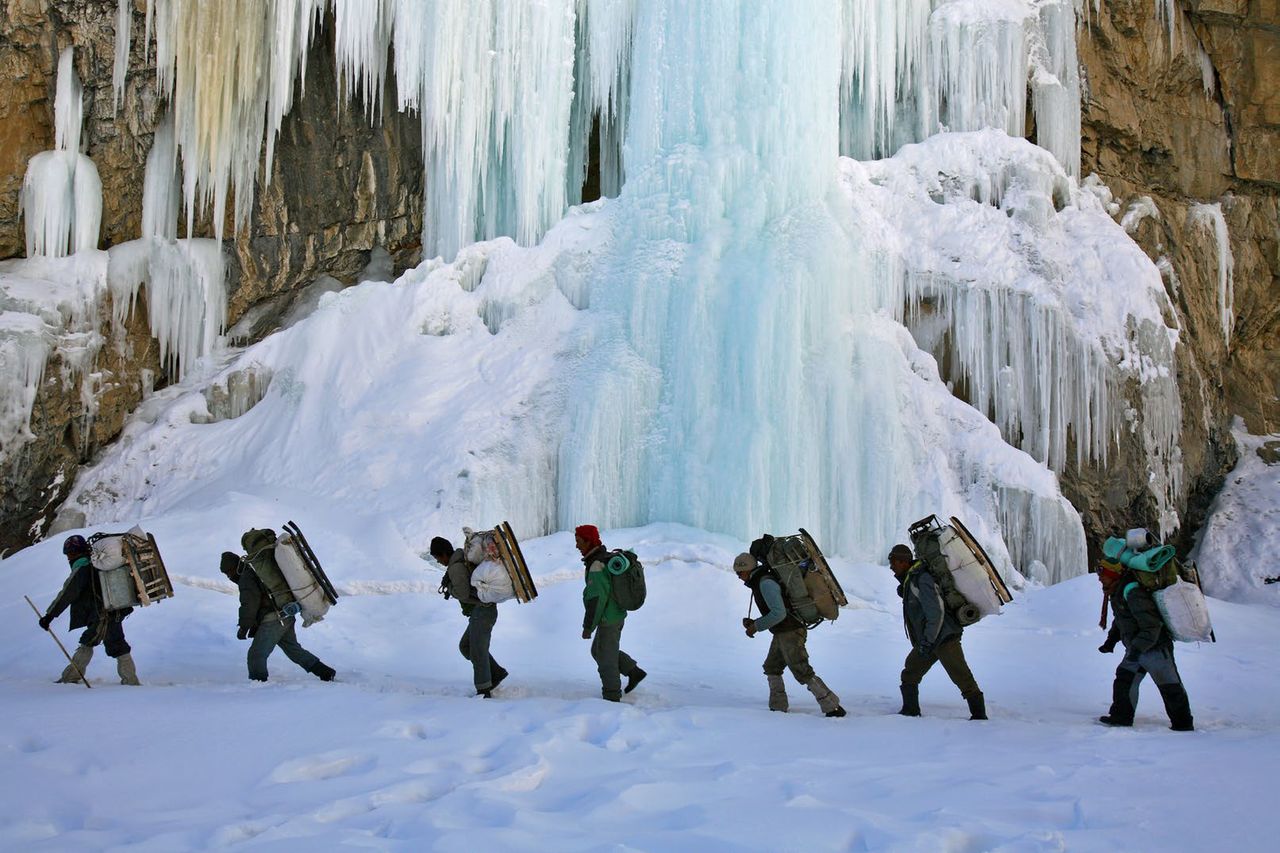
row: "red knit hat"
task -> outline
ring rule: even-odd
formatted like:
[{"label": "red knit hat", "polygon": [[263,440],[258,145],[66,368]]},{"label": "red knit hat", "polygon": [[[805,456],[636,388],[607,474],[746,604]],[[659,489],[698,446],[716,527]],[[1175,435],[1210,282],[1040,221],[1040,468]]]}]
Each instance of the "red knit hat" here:
[{"label": "red knit hat", "polygon": [[593,525],[581,525],[575,528],[575,535],[592,546],[599,546],[601,543],[600,533],[597,527]]}]

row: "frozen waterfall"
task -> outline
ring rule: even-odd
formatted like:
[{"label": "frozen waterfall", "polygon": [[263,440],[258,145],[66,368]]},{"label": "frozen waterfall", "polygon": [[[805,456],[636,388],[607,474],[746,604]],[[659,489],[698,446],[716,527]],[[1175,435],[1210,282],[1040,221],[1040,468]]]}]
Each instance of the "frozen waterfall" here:
[{"label": "frozen waterfall", "polygon": [[[340,90],[376,120],[384,89],[422,121],[425,182],[423,246],[431,259],[394,291],[364,291],[386,318],[381,337],[393,340],[399,315],[379,299],[418,300],[404,335],[481,334],[457,312],[475,310],[493,345],[472,341],[495,359],[543,322],[567,338],[538,349],[539,381],[524,382],[480,449],[433,433],[432,469],[457,474],[435,497],[439,513],[509,514],[531,526],[628,525],[666,518],[744,536],[805,525],[835,551],[877,559],[911,521],[930,512],[969,514],[997,552],[1037,577],[1055,581],[1085,567],[1082,528],[1053,474],[1073,458],[1101,463],[1123,429],[1138,431],[1153,460],[1149,486],[1165,508],[1180,495],[1178,391],[1159,275],[1078,177],[1080,117],[1075,31],[1082,0],[849,0],[677,2],[673,0],[226,0],[149,0],[147,29],[172,117],[172,148],[164,124],[148,167],[146,240],[173,248],[163,270],[184,269],[188,287],[167,289],[166,352],[184,361],[197,357],[217,330],[209,254],[175,245],[173,170],[179,161],[186,221],[206,203],[218,224],[231,197],[241,223],[291,105],[321,20],[331,12]],[[323,299],[316,316],[227,370],[261,370],[274,377],[260,404],[216,426],[225,431],[306,399],[305,385],[331,388],[350,372],[337,352],[317,365],[311,330],[336,322]],[[263,474],[289,484],[305,466],[287,456],[304,442],[254,436],[238,450],[279,457]],[[129,291],[158,270],[141,246],[112,251],[112,285]],[[318,430],[337,443],[368,416],[336,398]],[[594,161],[609,200],[566,215]],[[395,480],[396,466],[376,466],[377,476],[349,468],[335,495]],[[370,363],[399,362],[380,340],[368,340]],[[210,417],[197,411],[174,419],[195,437]],[[440,300],[460,300],[444,315],[421,313]],[[1037,146],[1021,139],[1033,122]],[[522,422],[544,432],[516,435]]]}]

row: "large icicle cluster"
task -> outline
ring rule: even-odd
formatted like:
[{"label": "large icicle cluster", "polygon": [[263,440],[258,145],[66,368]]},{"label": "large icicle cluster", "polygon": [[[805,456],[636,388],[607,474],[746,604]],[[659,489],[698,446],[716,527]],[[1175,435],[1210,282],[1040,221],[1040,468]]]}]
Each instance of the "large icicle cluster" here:
[{"label": "large icicle cluster", "polygon": [[[638,26],[650,11],[636,0],[231,0],[215,4],[185,0],[148,0],[147,33],[154,31],[159,81],[174,110],[176,139],[186,168],[184,195],[189,220],[198,204],[211,204],[219,229],[232,196],[237,224],[247,219],[262,149],[269,174],[277,131],[290,108],[320,16],[332,9],[340,85],[373,112],[381,107],[389,63],[394,71],[398,108],[418,111],[422,121],[425,175],[425,252],[451,258],[467,243],[505,234],[526,245],[535,242],[579,197],[588,160],[598,159],[604,194],[616,195],[626,175],[628,127],[634,111],[653,107],[635,99],[630,71]],[[1025,130],[1028,88],[1033,94],[1038,139],[1075,176],[1079,170],[1079,82],[1075,62],[1076,0],[897,0],[841,0],[838,21],[842,151],[860,158],[883,156],[940,130],[965,131],[994,126],[1019,137]],[[122,12],[117,56],[127,55],[129,32]],[[597,149],[589,153],[593,127],[599,127]]]},{"label": "large icicle cluster", "polygon": [[999,426],[1006,439],[1058,472],[1070,462],[1104,464],[1123,430],[1138,430],[1150,463],[1146,478],[1167,533],[1178,526],[1172,508],[1181,496],[1180,409],[1174,354],[1176,333],[1164,326],[1163,315],[1170,307],[1157,269],[1107,214],[1100,199],[1071,181],[1059,163],[1042,150],[993,130],[972,134],[944,134],[905,149],[891,159],[863,166],[848,162],[845,179],[854,205],[872,205],[876,217],[887,218],[890,235],[881,245],[904,260],[904,291],[897,303],[884,306],[906,320],[923,347],[934,353],[961,394]]},{"label": "large icicle cluster", "polygon": [[20,213],[25,219],[26,252],[28,257],[42,256],[61,257],[83,250],[97,248],[101,218],[101,181],[94,162],[79,152],[83,107],[83,91],[73,65],[73,48],[66,48],[60,56],[55,103],[55,150],[38,153],[29,161],[20,199]]},{"label": "large icicle cluster", "polygon": [[80,381],[80,396],[86,418],[92,418],[97,408],[95,377],[87,373],[104,341],[98,329],[99,304],[106,287],[107,254],[93,249],[62,258],[39,257],[27,260],[0,261],[0,466],[13,459],[21,446],[34,437],[30,429],[31,410],[51,356],[58,350],[65,383]]}]

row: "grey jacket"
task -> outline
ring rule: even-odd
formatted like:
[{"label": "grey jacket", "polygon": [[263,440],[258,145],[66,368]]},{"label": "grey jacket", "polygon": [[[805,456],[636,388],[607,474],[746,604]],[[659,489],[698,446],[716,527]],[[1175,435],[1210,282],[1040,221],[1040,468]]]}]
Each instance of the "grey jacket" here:
[{"label": "grey jacket", "polygon": [[898,594],[903,598],[903,611],[905,628],[912,645],[918,652],[931,653],[944,643],[961,636],[962,628],[954,616],[946,608],[940,591],[931,573],[918,562],[910,569],[898,587]]},{"label": "grey jacket", "polygon": [[471,575],[474,569],[466,560],[463,549],[456,549],[451,557],[446,571],[450,584],[450,594],[461,606],[464,614],[469,615],[473,608],[483,604],[476,596],[471,583]]}]

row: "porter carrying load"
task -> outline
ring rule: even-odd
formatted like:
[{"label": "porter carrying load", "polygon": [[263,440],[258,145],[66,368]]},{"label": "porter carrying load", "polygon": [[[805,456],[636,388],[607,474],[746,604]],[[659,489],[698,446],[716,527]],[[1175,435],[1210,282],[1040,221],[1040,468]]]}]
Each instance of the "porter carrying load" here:
[{"label": "porter carrying load", "polygon": [[103,610],[113,612],[148,605],[173,596],[174,591],[154,537],[136,526],[127,532],[119,534],[97,533],[87,539],[92,550],[91,564],[97,570]]},{"label": "porter carrying load", "polygon": [[953,516],[946,526],[934,514],[916,522],[909,527],[909,534],[917,557],[937,580],[947,608],[954,613],[961,626],[973,624],[986,616],[999,613],[1002,605],[1011,601],[1012,597],[1007,587],[984,550],[960,520]]},{"label": "porter carrying load", "polygon": [[248,565],[262,583],[277,610],[285,617],[301,615],[303,628],[321,620],[339,597],[297,524],[289,520],[283,527],[283,533],[278,537],[273,530],[253,529],[245,533],[241,541]]}]

